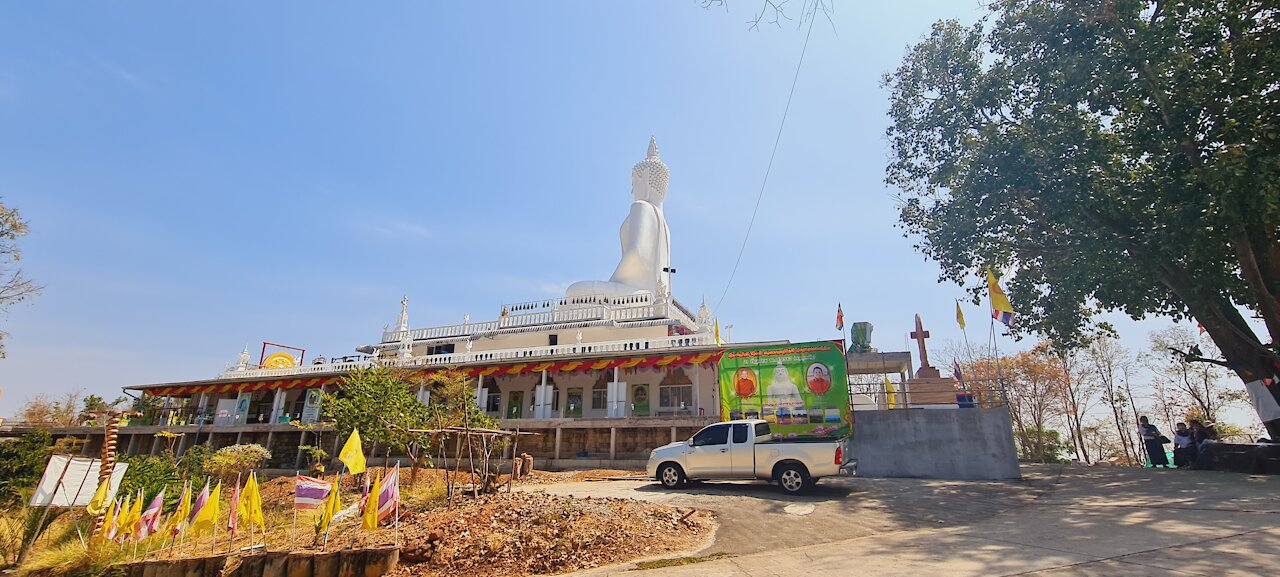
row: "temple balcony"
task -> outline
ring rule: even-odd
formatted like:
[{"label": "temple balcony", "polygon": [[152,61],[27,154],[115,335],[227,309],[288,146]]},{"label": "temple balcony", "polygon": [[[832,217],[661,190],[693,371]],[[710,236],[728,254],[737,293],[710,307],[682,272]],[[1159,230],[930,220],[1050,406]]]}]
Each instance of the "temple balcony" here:
[{"label": "temple balcony", "polygon": [[381,343],[398,343],[405,340],[418,341],[441,339],[453,339],[505,332],[525,328],[574,323],[605,322],[623,323],[659,319],[674,319],[690,327],[697,326],[692,314],[675,300],[655,298],[651,292],[619,297],[587,296],[524,302],[504,305],[503,310],[507,313],[496,320],[396,331],[382,332]]},{"label": "temple balcony", "polygon": [[[406,358],[396,357],[396,351],[390,348],[378,362],[382,365],[401,368],[422,367],[457,366],[478,363],[492,363],[572,357],[576,356],[666,350],[716,345],[714,336],[711,332],[694,334],[630,339],[610,341],[573,343],[504,349],[410,356]],[[228,369],[219,378],[240,379],[283,377],[343,373],[372,366],[374,361],[368,357],[360,360],[348,360],[281,368]]]}]

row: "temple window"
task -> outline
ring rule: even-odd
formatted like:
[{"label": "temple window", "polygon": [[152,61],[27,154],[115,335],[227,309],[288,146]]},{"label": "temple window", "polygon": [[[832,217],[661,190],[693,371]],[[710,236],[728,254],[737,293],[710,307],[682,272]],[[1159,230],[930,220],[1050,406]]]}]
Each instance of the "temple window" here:
[{"label": "temple window", "polygon": [[665,412],[690,411],[693,405],[693,389],[692,385],[668,385],[670,386],[659,386],[659,409]]}]

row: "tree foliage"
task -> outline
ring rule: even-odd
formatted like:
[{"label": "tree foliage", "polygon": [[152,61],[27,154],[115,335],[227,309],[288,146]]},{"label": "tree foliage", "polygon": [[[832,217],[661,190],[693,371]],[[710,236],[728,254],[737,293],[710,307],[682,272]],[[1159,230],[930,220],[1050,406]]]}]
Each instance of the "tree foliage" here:
[{"label": "tree foliage", "polygon": [[394,448],[407,450],[411,445],[429,443],[429,435],[410,431],[428,428],[427,414],[422,404],[417,401],[406,378],[387,367],[377,366],[353,371],[347,375],[334,393],[323,392],[322,405],[325,417],[333,420],[338,434],[343,437],[358,428],[362,440]]},{"label": "tree foliage", "polygon": [[[1280,356],[1252,331],[1238,305],[1262,316],[1273,343],[1280,331],[1280,92],[1280,10],[1269,0],[1193,0],[1173,3],[1150,0],[997,0],[990,3],[991,18],[971,27],[952,21],[937,22],[928,37],[909,49],[901,66],[884,80],[891,93],[890,161],[886,181],[903,191],[900,221],[907,233],[920,236],[918,249],[942,266],[942,277],[961,283],[988,268],[1015,273],[1008,287],[1024,331],[1041,332],[1063,347],[1080,346],[1098,310],[1122,310],[1137,319],[1150,314],[1192,315],[1203,324],[1226,358],[1219,361],[1247,381],[1270,376]],[[975,301],[982,287],[972,286]]]},{"label": "tree foliage", "polygon": [[80,392],[66,392],[61,398],[53,398],[45,394],[39,394],[27,400],[18,413],[18,420],[29,424],[55,427],[68,426],[74,426],[80,424],[81,406]]},{"label": "tree foliage", "polygon": [[207,459],[204,464],[205,471],[211,475],[226,481],[230,481],[252,470],[260,467],[272,457],[270,451],[258,444],[239,444],[220,448]]},{"label": "tree foliage", "polygon": [[23,492],[34,487],[38,483],[51,454],[50,447],[52,443],[51,436],[47,431],[34,430],[17,439],[0,442],[0,506],[11,506],[22,499]]},{"label": "tree foliage", "polygon": [[[17,246],[17,239],[27,234],[28,228],[27,222],[22,219],[17,209],[8,207],[0,201],[0,312],[6,312],[14,305],[40,293],[40,288],[24,276],[21,269],[17,266],[21,258],[21,253]],[[8,336],[8,332],[0,331],[0,358],[5,357],[4,338]]]},{"label": "tree foliage", "polygon": [[1221,381],[1228,376],[1225,368],[1209,363],[1190,362],[1185,355],[1175,351],[1194,351],[1200,356],[1217,357],[1219,353],[1215,345],[1208,339],[1202,339],[1184,327],[1174,326],[1150,333],[1150,350],[1142,359],[1158,378],[1169,384],[1175,393],[1175,398],[1185,398],[1197,407],[1200,415],[1209,420],[1218,421],[1220,409],[1243,400],[1244,393],[1236,389],[1228,389]]}]

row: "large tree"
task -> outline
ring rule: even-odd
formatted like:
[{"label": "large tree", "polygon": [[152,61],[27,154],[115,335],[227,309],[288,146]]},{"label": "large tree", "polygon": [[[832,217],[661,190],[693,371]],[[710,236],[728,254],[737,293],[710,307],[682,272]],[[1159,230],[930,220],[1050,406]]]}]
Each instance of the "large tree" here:
[{"label": "large tree", "polygon": [[[961,283],[988,268],[1014,273],[1009,289],[1024,331],[1041,332],[1063,346],[1078,345],[1098,310],[1121,310],[1136,318],[1157,314],[1198,319],[1221,351],[1223,359],[1200,359],[1230,368],[1246,383],[1265,382],[1272,398],[1280,398],[1275,340],[1280,333],[1280,82],[1280,10],[1273,0],[1193,0],[1180,2],[1135,0],[994,0],[989,18],[969,27],[954,21],[938,22],[884,81],[891,92],[891,127],[886,131],[893,149],[886,180],[903,191],[901,224],[921,239],[917,247],[942,265],[942,277]],[[1244,316],[1258,314],[1270,335],[1257,335]],[[1280,439],[1280,418],[1263,415],[1271,434]]]}]

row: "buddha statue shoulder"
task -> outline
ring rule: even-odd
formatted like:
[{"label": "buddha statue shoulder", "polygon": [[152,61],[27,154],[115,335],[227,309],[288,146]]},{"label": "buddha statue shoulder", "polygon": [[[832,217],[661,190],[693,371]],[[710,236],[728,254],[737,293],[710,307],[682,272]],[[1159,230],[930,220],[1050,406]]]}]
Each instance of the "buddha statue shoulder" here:
[{"label": "buddha statue shoulder", "polygon": [[661,161],[656,139],[651,137],[646,157],[633,167],[631,180],[633,201],[620,230],[621,258],[609,281],[583,281],[571,284],[565,297],[573,299],[595,296],[614,297],[651,292],[656,293],[660,285],[670,286],[670,234],[663,210],[669,175],[666,165]]}]

